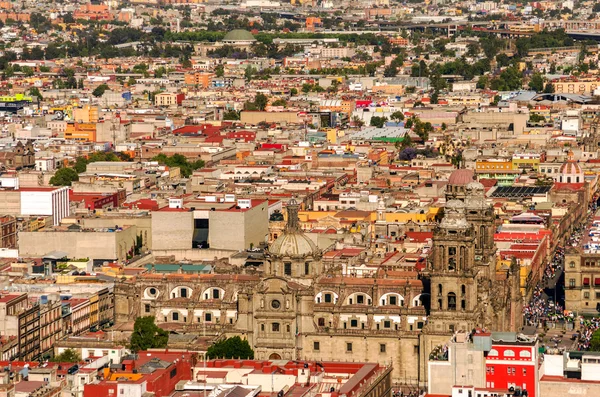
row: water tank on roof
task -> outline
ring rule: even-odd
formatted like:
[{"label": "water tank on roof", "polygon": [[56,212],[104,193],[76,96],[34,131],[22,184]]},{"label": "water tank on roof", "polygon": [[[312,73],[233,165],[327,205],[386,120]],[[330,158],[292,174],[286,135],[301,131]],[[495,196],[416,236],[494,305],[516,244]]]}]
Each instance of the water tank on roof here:
[{"label": "water tank on roof", "polygon": [[47,295],[41,295],[40,298],[40,302],[41,304],[45,304],[48,303],[48,299]]}]

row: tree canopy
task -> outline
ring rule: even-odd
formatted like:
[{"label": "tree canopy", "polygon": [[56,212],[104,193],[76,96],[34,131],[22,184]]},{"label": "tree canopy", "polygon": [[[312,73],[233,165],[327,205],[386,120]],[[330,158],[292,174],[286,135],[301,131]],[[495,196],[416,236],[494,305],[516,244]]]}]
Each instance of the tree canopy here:
[{"label": "tree canopy", "polygon": [[55,172],[54,176],[51,177],[49,183],[54,186],[71,186],[72,182],[78,181],[79,177],[78,173],[74,169],[69,167],[64,167],[66,168],[61,168]]},{"label": "tree canopy", "polygon": [[153,348],[163,348],[167,346],[168,338],[168,332],[162,329],[155,324],[155,316],[146,316],[144,317],[138,317],[135,321],[134,328],[130,342],[130,349],[136,352]]},{"label": "tree canopy", "polygon": [[61,354],[57,355],[49,361],[58,362],[68,362],[75,363],[81,361],[81,357],[78,352],[74,349],[69,348],[69,349],[64,350]]},{"label": "tree canopy", "polygon": [[186,157],[180,154],[175,154],[172,156],[168,156],[162,153],[152,158],[152,160],[156,161],[169,167],[179,167],[183,177],[189,177],[195,169],[203,168],[205,164],[203,160],[197,160],[192,162],[188,161]]},{"label": "tree canopy", "polygon": [[239,336],[235,336],[217,342],[210,346],[207,351],[207,357],[211,359],[220,358],[229,358],[252,359],[254,358],[254,353],[247,340],[242,340]]}]

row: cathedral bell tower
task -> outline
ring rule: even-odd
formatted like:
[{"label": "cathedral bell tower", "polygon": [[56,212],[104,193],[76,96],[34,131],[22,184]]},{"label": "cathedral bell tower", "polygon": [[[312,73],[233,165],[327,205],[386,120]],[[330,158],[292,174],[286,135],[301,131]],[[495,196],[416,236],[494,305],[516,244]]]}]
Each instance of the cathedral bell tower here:
[{"label": "cathedral bell tower", "polygon": [[477,294],[476,274],[478,270],[475,262],[476,236],[473,228],[466,219],[464,202],[455,199],[447,202],[444,211],[444,217],[434,231],[433,242],[433,258],[428,265],[431,294],[428,331],[434,333],[451,333],[457,330],[470,330],[479,324],[480,311]]},{"label": "cathedral bell tower", "polygon": [[[492,207],[486,202],[484,186],[479,182],[475,180],[466,185],[466,196],[465,200],[466,218],[468,222],[473,228],[475,236],[475,259],[478,266],[484,266],[489,267],[494,264],[495,248],[494,238],[495,226],[495,216]],[[490,278],[493,274],[493,268],[485,269],[485,274],[481,275]]]}]

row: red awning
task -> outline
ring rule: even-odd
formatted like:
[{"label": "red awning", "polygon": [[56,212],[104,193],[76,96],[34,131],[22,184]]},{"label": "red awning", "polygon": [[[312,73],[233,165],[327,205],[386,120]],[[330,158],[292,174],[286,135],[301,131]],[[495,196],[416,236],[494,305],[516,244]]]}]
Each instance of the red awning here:
[{"label": "red awning", "polygon": [[600,285],[600,278],[595,278],[595,285]]},{"label": "red awning", "polygon": [[[585,285],[589,285],[590,283],[590,279],[589,277],[585,277],[583,280],[583,284]],[[598,282],[598,279],[597,280]]]}]

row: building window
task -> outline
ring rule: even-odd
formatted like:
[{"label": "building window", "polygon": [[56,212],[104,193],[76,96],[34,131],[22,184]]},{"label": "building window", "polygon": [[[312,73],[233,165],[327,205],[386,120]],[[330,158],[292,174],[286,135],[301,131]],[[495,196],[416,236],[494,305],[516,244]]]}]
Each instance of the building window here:
[{"label": "building window", "polygon": [[150,304],[145,304],[145,313],[150,313],[151,309]]},{"label": "building window", "polygon": [[308,262],[306,262],[304,266],[304,273],[305,275],[309,275],[310,273],[310,263]]},{"label": "building window", "polygon": [[570,268],[575,268],[575,264],[572,260],[569,265]]},{"label": "building window", "polygon": [[266,325],[262,324],[260,326],[262,332],[266,331],[265,330],[265,326]]},{"label": "building window", "polygon": [[387,329],[391,328],[391,321],[387,320],[385,321],[384,322],[384,328],[388,328]]},{"label": "building window", "polygon": [[275,332],[279,332],[280,330],[280,324],[278,323],[272,323],[272,331]]},{"label": "building window", "polygon": [[187,288],[181,288],[180,291],[180,296],[183,298],[187,298]]},{"label": "building window", "polygon": [[590,293],[588,292],[584,292],[584,299],[589,299],[590,297]]},{"label": "building window", "polygon": [[359,304],[364,304],[364,296],[362,295],[357,295],[356,300],[358,305]]},{"label": "building window", "polygon": [[386,345],[384,344],[380,344],[380,353],[385,353],[386,351]]},{"label": "building window", "polygon": [[575,287],[575,280],[576,279],[573,278],[569,279],[569,287]]},{"label": "building window", "polygon": [[212,293],[213,297],[213,299],[219,299],[220,297],[220,291],[217,289],[213,289]]},{"label": "building window", "polygon": [[204,318],[205,316],[205,322],[211,322],[212,320],[212,313],[205,313]]},{"label": "building window", "polygon": [[285,262],[284,265],[284,275],[291,276],[292,272],[292,267],[291,262]]},{"label": "building window", "polygon": [[320,351],[320,342],[315,341],[314,343],[313,341],[313,350],[316,351]]},{"label": "building window", "polygon": [[318,326],[322,326],[321,327],[325,326],[325,319],[321,317],[322,318],[318,318]]},{"label": "building window", "polygon": [[358,327],[358,320],[355,319],[351,319],[350,324],[351,327],[354,328]]},{"label": "building window", "polygon": [[332,295],[328,293],[324,294],[324,299],[325,303],[331,303],[332,301]]},{"label": "building window", "polygon": [[179,319],[179,313],[175,312],[174,313],[173,311],[172,316],[173,321],[178,321]]},{"label": "building window", "polygon": [[526,368],[523,368],[522,370],[523,376],[526,376],[527,375],[527,371]]},{"label": "building window", "polygon": [[352,352],[352,343],[346,343],[346,351],[348,352]]},{"label": "building window", "polygon": [[600,299],[600,292],[596,292],[595,295],[595,299]]},{"label": "building window", "polygon": [[397,297],[392,295],[392,296],[389,297],[389,304],[392,305],[397,305]]}]

